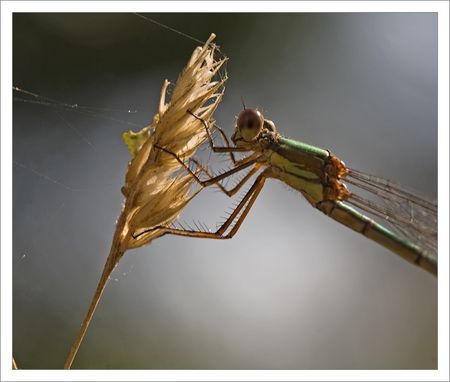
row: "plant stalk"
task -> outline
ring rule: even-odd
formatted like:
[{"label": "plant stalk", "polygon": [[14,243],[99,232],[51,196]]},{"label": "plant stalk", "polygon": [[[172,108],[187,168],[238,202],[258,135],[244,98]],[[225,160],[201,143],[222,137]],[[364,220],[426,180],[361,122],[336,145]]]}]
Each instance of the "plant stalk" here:
[{"label": "plant stalk", "polygon": [[70,352],[65,362],[64,369],[71,369],[71,367],[86,333],[94,314],[101,297],[109,280],[110,275],[120,260],[124,253],[121,249],[120,243],[121,243],[120,239],[125,221],[125,211],[123,211],[117,223],[116,229],[109,255],[104,266],[103,271],[83,322],[77,337],[71,348]]}]

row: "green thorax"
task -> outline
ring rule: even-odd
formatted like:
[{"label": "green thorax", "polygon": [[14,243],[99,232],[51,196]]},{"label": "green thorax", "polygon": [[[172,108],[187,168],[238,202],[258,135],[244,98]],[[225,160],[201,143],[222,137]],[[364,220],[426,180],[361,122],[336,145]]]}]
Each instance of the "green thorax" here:
[{"label": "green thorax", "polygon": [[272,144],[271,149],[272,152],[269,159],[269,163],[273,170],[273,177],[278,178],[303,194],[309,202],[315,205],[324,199],[324,193],[325,175],[324,171],[325,161],[330,155],[328,151],[302,142],[280,137]]},{"label": "green thorax", "polygon": [[323,160],[327,158],[329,154],[328,150],[326,150],[298,141],[282,137],[278,138],[278,144],[284,147],[289,150],[309,154],[315,157],[320,158]]}]

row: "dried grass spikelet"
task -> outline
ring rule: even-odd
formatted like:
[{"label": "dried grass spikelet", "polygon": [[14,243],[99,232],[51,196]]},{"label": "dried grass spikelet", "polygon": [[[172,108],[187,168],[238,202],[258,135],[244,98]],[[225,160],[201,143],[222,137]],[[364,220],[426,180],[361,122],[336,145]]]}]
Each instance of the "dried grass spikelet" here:
[{"label": "dried grass spikelet", "polygon": [[213,81],[226,59],[214,60],[215,49],[210,44],[215,35],[212,35],[204,47],[196,49],[177,81],[169,104],[165,103],[168,80],[162,87],[159,109],[149,130],[153,130],[129,165],[123,189],[126,200],[123,212],[126,216],[119,238],[121,251],[142,246],[160,235],[159,229],[134,239],[132,234],[161,225],[166,225],[174,221],[191,198],[190,190],[193,181],[192,177],[185,173],[174,178],[174,173],[181,168],[179,164],[171,155],[154,148],[155,144],[177,154],[184,159],[189,158],[206,139],[205,128],[201,121],[189,114],[188,110],[207,121],[210,120],[223,95],[223,85],[226,78]]},{"label": "dried grass spikelet", "polygon": [[216,37],[213,33],[203,47],[199,47],[195,49],[188,63],[180,75],[173,90],[170,102],[166,104],[166,94],[169,81],[165,81],[162,87],[158,113],[154,116],[152,124],[137,133],[130,132],[124,133],[124,138],[134,158],[130,161],[122,190],[125,197],[122,212],[118,219],[111,249],[100,280],[79,334],[65,363],[65,368],[70,368],[98,303],[111,273],[126,250],[139,247],[149,243],[163,233],[160,229],[153,230],[136,238],[132,236],[148,229],[172,223],[195,194],[191,190],[194,181],[190,175],[179,171],[181,167],[174,157],[154,147],[156,145],[164,148],[185,159],[191,157],[197,149],[207,138],[204,126],[201,121],[189,114],[188,110],[206,121],[210,121],[223,95],[226,73],[222,78],[217,74],[227,60],[225,56],[218,60],[215,59],[216,48],[211,42]]}]

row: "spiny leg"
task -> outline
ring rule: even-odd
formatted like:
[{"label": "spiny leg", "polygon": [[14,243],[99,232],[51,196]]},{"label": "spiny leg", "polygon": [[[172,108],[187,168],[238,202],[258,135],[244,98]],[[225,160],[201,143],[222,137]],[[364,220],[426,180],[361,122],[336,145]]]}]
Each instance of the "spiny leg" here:
[{"label": "spiny leg", "polygon": [[[164,226],[158,226],[144,231],[132,236],[135,239],[147,233],[157,230],[163,230],[163,235],[170,234],[181,236],[216,239],[227,239],[232,238],[239,228],[253,205],[263,186],[267,177],[265,170],[257,178],[249,190],[234,210],[227,219],[216,232],[198,231],[182,229]],[[244,209],[235,224],[227,235],[223,234],[229,227],[242,209],[243,207]]]},{"label": "spiny leg", "polygon": [[199,117],[193,113],[189,110],[187,110],[188,113],[198,120],[201,121],[205,128],[209,144],[211,148],[214,152],[221,153],[230,153],[230,157],[234,164],[236,162],[234,157],[233,152],[247,152],[252,150],[240,147],[233,147],[229,146],[229,142],[224,132],[220,128],[216,127],[220,132],[225,141],[227,146],[219,147],[215,146],[207,123],[203,118]]},{"label": "spiny leg", "polygon": [[[255,163],[254,167],[231,189],[227,190],[218,180],[215,184],[220,190],[228,196],[231,197],[236,194],[249,179],[258,171],[260,167],[260,163]],[[200,163],[194,158],[190,158],[191,161],[194,162],[197,167],[211,178],[214,176],[210,174],[208,169]]]},{"label": "spiny leg", "polygon": [[[223,130],[223,129],[216,125],[214,127],[218,130],[226,147],[231,147],[229,142],[228,138]],[[238,163],[237,162],[233,153],[233,152],[230,151],[229,154],[230,158],[233,163],[234,164]],[[210,141],[209,139],[210,146],[213,147],[211,144],[212,140],[212,137]],[[209,134],[209,130],[208,128],[208,132]]]},{"label": "spiny leg", "polygon": [[227,236],[227,237],[232,238],[237,231],[250,210],[255,201],[259,194],[264,184],[267,177],[267,169],[259,175],[249,190],[228,218],[216,232],[223,235],[224,233],[232,223],[239,213],[241,209],[245,206],[244,210]]},{"label": "spiny leg", "polygon": [[247,162],[244,161],[237,166],[221,174],[203,181],[181,160],[177,154],[170,151],[158,145],[154,145],[154,147],[168,154],[173,156],[178,162],[202,187],[206,187],[210,185],[214,184],[221,180],[242,170],[258,162],[259,157],[254,157],[250,158]]}]

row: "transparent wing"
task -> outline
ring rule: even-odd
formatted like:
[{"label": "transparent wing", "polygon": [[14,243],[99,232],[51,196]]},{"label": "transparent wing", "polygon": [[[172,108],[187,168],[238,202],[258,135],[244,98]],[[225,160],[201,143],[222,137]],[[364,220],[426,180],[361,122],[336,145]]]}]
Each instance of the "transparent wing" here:
[{"label": "transparent wing", "polygon": [[352,196],[346,201],[357,207],[383,220],[383,222],[388,223],[395,232],[437,256],[437,201],[431,201],[388,180],[367,174],[351,168],[349,173],[344,180],[360,190],[352,192]]}]

